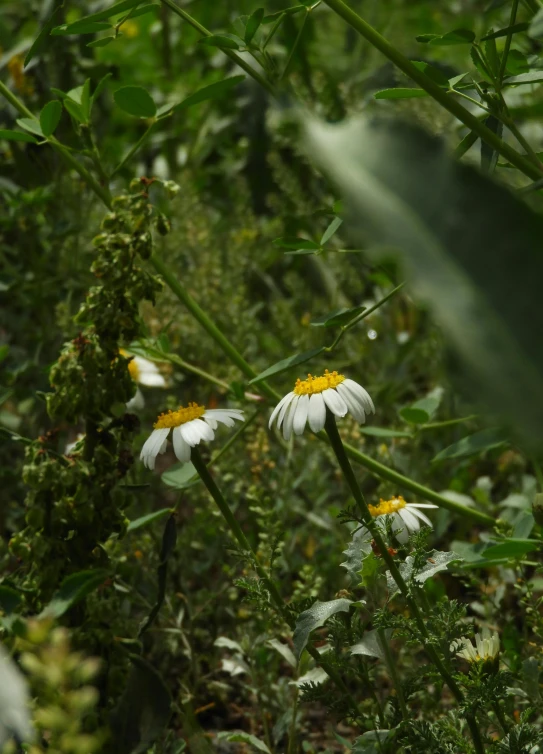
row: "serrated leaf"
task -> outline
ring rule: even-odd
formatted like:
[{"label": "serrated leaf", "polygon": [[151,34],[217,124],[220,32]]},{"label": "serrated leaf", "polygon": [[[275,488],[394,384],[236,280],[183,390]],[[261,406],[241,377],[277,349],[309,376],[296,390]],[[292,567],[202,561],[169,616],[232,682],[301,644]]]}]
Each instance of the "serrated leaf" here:
[{"label": "serrated leaf", "polygon": [[[352,655],[361,655],[375,657],[384,661],[385,659],[384,653],[380,643],[379,634],[377,629],[364,633],[362,640],[349,648]],[[392,633],[392,629],[387,629],[385,632],[385,636],[388,642]]]},{"label": "serrated leaf", "polygon": [[159,510],[130,521],[127,527],[127,533],[129,533],[148,525],[164,517],[164,516],[172,513],[172,508],[165,508],[160,510]]},{"label": "serrated leaf", "polygon": [[277,362],[248,382],[249,385],[254,384],[275,375],[277,375],[293,367],[307,362],[324,351],[324,347],[323,346],[299,353]]},{"label": "serrated leaf", "polygon": [[477,454],[484,451],[497,447],[505,443],[507,439],[505,432],[501,429],[492,428],[483,430],[465,437],[442,450],[431,460],[434,462],[454,458],[464,457]]},{"label": "serrated leaf", "polygon": [[48,617],[57,618],[61,616],[68,610],[104,582],[108,575],[107,571],[100,569],[82,571],[72,574],[64,579],[59,589],[39,616],[43,618]]},{"label": "serrated leaf", "polygon": [[483,558],[494,560],[504,558],[513,558],[518,559],[523,557],[528,553],[538,549],[542,546],[537,540],[514,539],[509,539],[492,546],[484,550],[482,554]]},{"label": "serrated leaf", "polygon": [[417,98],[428,97],[429,95],[425,90],[417,88],[409,88],[397,87],[383,90],[376,92],[374,96],[375,99],[396,99]]},{"label": "serrated leaf", "polygon": [[464,29],[457,29],[442,35],[430,34],[420,35],[416,37],[416,40],[423,43],[440,46],[464,44],[472,44],[475,40],[475,33],[470,30]]},{"label": "serrated leaf", "polygon": [[346,308],[342,308],[331,313],[322,318],[311,321],[309,325],[316,327],[326,327],[343,326],[347,324],[359,314],[367,308],[363,306],[355,306],[357,307]]},{"label": "serrated leaf", "polygon": [[7,129],[0,129],[0,139],[4,139],[10,141],[15,141],[31,143],[38,143],[38,140],[34,138],[31,134],[25,132],[19,131],[15,131]]},{"label": "serrated leaf", "polygon": [[176,463],[167,471],[163,473],[161,479],[168,486],[177,489],[183,489],[189,485],[198,475],[192,463],[190,462],[185,464]]},{"label": "serrated leaf", "polygon": [[539,306],[539,282],[543,277],[543,256],[535,251],[543,234],[543,219],[504,187],[479,174],[473,167],[452,160],[444,143],[410,124],[359,119],[336,126],[310,122],[307,152],[335,181],[349,205],[349,234],[366,243],[400,249],[412,295],[429,305],[461,361],[463,387],[470,397],[488,405],[491,411],[504,413],[534,444],[540,443],[543,420],[543,351],[540,347],[540,334],[543,330],[543,308]]},{"label": "serrated leaf", "polygon": [[40,113],[40,124],[43,135],[47,138],[53,134],[60,120],[62,112],[62,104],[57,100],[52,100],[44,106]]},{"label": "serrated leaf", "polygon": [[160,675],[146,660],[136,655],[130,655],[132,666],[125,689],[117,706],[111,716],[111,728],[115,742],[115,750],[117,754],[144,754],[161,734],[171,718],[171,696]]},{"label": "serrated leaf", "polygon": [[343,219],[339,217],[335,217],[330,223],[323,235],[320,242],[320,246],[324,246],[333,236],[337,231],[343,222]]},{"label": "serrated leaf", "polygon": [[353,601],[343,598],[325,602],[316,601],[313,606],[299,615],[296,621],[295,629],[293,637],[294,653],[298,661],[308,641],[310,633],[315,629],[322,626],[331,617],[339,612],[348,612]]},{"label": "serrated leaf", "polygon": [[41,126],[38,120],[34,118],[19,118],[21,119],[16,119],[16,123],[22,128],[26,131],[39,136],[43,138],[44,136],[42,131]]},{"label": "serrated leaf", "polygon": [[320,250],[320,245],[309,239],[294,237],[281,237],[273,241],[273,245],[279,248],[294,250],[306,249],[311,250]]},{"label": "serrated leaf", "polygon": [[227,49],[239,50],[240,46],[238,42],[231,38],[224,35],[212,35],[201,38],[198,42],[203,45]]},{"label": "serrated leaf", "polygon": [[151,96],[144,87],[136,86],[126,86],[117,90],[114,94],[114,99],[117,105],[125,112],[135,117],[146,118],[154,117],[156,113],[156,106]]},{"label": "serrated leaf", "polygon": [[526,31],[530,27],[530,23],[526,22],[521,22],[492,32],[481,38],[482,42],[503,37],[520,32]]},{"label": "serrated leaf", "polygon": [[351,580],[356,581],[358,586],[360,570],[363,565],[364,559],[372,555],[371,540],[366,534],[364,529],[359,528],[353,535],[346,550],[342,552],[347,556],[347,559],[339,565],[348,571]]},{"label": "serrated leaf", "polygon": [[[454,561],[460,561],[464,559],[455,552],[434,551],[430,552],[424,566],[415,573],[414,566],[415,560],[413,556],[407,556],[405,561],[399,565],[400,573],[406,582],[412,579],[419,584],[423,584],[428,579],[434,576],[436,573],[447,570],[449,564]],[[399,592],[399,590],[389,570],[386,574],[387,580],[387,586],[391,596]]]},{"label": "serrated leaf", "polygon": [[258,8],[249,17],[246,24],[244,37],[246,45],[250,44],[262,22],[264,17],[264,8]]}]

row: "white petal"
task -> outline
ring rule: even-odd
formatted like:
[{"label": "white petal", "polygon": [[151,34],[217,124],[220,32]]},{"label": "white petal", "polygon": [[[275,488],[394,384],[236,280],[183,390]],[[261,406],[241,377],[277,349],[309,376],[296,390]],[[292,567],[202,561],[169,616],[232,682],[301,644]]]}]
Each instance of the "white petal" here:
[{"label": "white petal", "polygon": [[368,392],[361,386],[353,380],[346,378],[342,384],[349,388],[353,393],[362,403],[367,413],[375,413],[375,408],[372,400]]},{"label": "white petal", "polygon": [[294,418],[296,407],[298,403],[300,396],[295,394],[294,397],[288,405],[288,408],[285,414],[283,426],[283,435],[285,440],[289,440],[291,436],[292,432]]},{"label": "white petal", "polygon": [[392,528],[398,541],[402,543],[407,542],[409,535],[404,522],[400,515],[396,512],[392,514],[393,520]]},{"label": "white petal", "polygon": [[145,405],[144,397],[141,391],[137,387],[135,395],[126,403],[126,409],[130,411],[134,410],[138,411],[143,409]]},{"label": "white petal", "polygon": [[303,433],[306,423],[308,414],[309,402],[309,395],[301,395],[297,404],[293,421],[293,430],[296,435],[300,435]]},{"label": "white petal", "polygon": [[186,463],[190,460],[191,448],[184,440],[181,431],[181,427],[174,427],[172,435],[174,451],[176,456],[181,463]]},{"label": "white petal", "polygon": [[308,419],[310,428],[314,432],[318,432],[322,430],[325,424],[326,416],[326,406],[321,393],[314,393],[310,398],[308,412]]},{"label": "white petal", "polygon": [[421,508],[433,508],[437,509],[439,506],[432,504],[412,503],[410,503],[406,504],[410,507]]},{"label": "white petal", "polygon": [[346,415],[348,411],[347,405],[335,389],[329,388],[322,391],[323,398],[327,406],[335,416],[342,417]]},{"label": "white petal", "polygon": [[155,387],[166,387],[166,380],[161,374],[157,373],[145,372],[141,372],[139,376],[138,382],[144,386]]},{"label": "white petal", "polygon": [[432,528],[433,528],[432,523],[426,515],[420,511],[414,506],[407,504],[407,508],[409,508],[410,513],[414,515],[421,520],[426,524]]},{"label": "white petal", "polygon": [[296,393],[291,392],[284,397],[288,398],[282,406],[277,419],[277,428],[280,429],[285,417],[287,411],[292,402],[298,397]]},{"label": "white petal", "polygon": [[198,418],[182,424],[180,427],[181,434],[185,442],[192,447],[196,446],[202,439],[206,439],[206,434],[209,438],[209,431],[212,435],[211,440],[214,436],[213,431],[205,422]]},{"label": "white petal", "polygon": [[347,405],[349,412],[359,423],[365,423],[365,415],[363,407],[360,403],[343,383],[340,383],[336,389]]},{"label": "white petal", "polygon": [[418,531],[420,528],[420,524],[418,520],[407,508],[404,508],[399,511],[399,514],[406,526],[409,531]]},{"label": "white petal", "polygon": [[141,451],[140,458],[143,462],[145,466],[152,470],[154,469],[157,455],[162,452],[169,433],[169,428],[154,429],[144,444]]},{"label": "white petal", "polygon": [[205,412],[202,416],[202,418],[209,426],[212,430],[216,430],[217,429],[218,423],[216,419],[212,417],[209,417]]},{"label": "white petal", "polygon": [[476,634],[475,635],[475,639],[477,650],[477,652],[481,658],[484,656],[484,649],[483,640],[482,636],[478,633]]},{"label": "white petal", "polygon": [[[281,410],[282,407],[290,401],[291,397],[294,393],[292,392],[285,395],[276,406],[273,411],[270,418],[268,427],[271,428],[272,424],[274,420]],[[278,427],[281,425],[278,423]]]},{"label": "white petal", "polygon": [[209,409],[204,412],[204,416],[208,416],[221,422],[221,418],[225,416],[238,420],[243,420],[243,416],[244,412],[240,409]]}]

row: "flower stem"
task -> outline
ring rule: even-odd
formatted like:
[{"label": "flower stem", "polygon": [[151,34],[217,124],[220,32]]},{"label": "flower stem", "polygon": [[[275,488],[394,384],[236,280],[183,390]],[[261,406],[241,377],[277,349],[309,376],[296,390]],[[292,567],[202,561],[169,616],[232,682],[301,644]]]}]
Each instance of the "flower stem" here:
[{"label": "flower stem", "polygon": [[[293,628],[293,619],[286,607],[276,585],[258,561],[257,557],[235,517],[221,491],[214,480],[202,458],[198,448],[194,447],[191,451],[191,460],[195,468],[208,490],[228,525],[232,534],[237,541],[241,549],[249,554],[258,575],[263,581],[278,612],[289,626]],[[309,653],[329,676],[348,701],[354,717],[359,714],[357,704],[347,688],[343,680],[336,670],[322,657],[316,649],[308,644],[306,648]]]},{"label": "flower stem", "polygon": [[401,686],[400,680],[395,663],[390,650],[390,647],[383,629],[379,629],[378,632],[379,642],[385,658],[385,662],[395,688],[398,701],[403,719],[408,720],[409,714]]},{"label": "flower stem", "polygon": [[447,91],[443,89],[425,74],[414,66],[412,62],[399,51],[385,38],[357,14],[342,0],[324,0],[326,4],[372,45],[422,88],[435,100],[495,150],[504,156],[516,167],[529,177],[535,180],[540,177],[540,172],[530,161],[501,139],[480,121],[459,102],[448,95]]},{"label": "flower stem", "polygon": [[[375,541],[376,545],[401,593],[409,607],[423,640],[423,646],[429,658],[438,671],[458,702],[463,702],[463,695],[461,690],[436,651],[434,647],[423,617],[396,563],[388,550],[379,528],[372,517],[351,466],[336,425],[335,417],[327,410],[325,429],[341,469],[361,514],[361,518]],[[476,752],[479,753],[484,751],[475,717],[466,715],[466,719],[470,728]]]},{"label": "flower stem", "polygon": [[[502,54],[498,79],[500,86],[502,84],[506,69],[507,60],[514,31],[510,31],[506,37],[504,48]],[[515,24],[519,1],[520,0],[513,0],[511,10],[509,25],[511,28]]]}]

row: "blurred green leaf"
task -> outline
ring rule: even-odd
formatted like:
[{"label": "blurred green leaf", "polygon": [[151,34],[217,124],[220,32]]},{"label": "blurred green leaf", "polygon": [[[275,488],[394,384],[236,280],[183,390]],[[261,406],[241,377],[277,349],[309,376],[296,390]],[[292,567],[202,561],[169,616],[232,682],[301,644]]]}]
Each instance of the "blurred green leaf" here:
[{"label": "blurred green leaf", "polygon": [[535,540],[509,539],[508,540],[492,546],[484,550],[483,555],[484,559],[518,558],[522,558],[529,552],[539,549],[542,544]]},{"label": "blurred green leaf", "polygon": [[104,37],[91,41],[85,46],[92,48],[99,48],[104,47],[112,43],[117,38],[112,35],[110,36]]},{"label": "blurred green leaf", "polygon": [[367,308],[363,306],[355,306],[357,307],[346,308],[342,308],[331,313],[322,318],[313,320],[310,323],[311,326],[318,327],[326,327],[343,326],[347,324]]},{"label": "blurred green leaf", "polygon": [[520,32],[526,31],[531,25],[527,22],[521,22],[511,26],[505,27],[496,31],[493,31],[480,39],[483,42],[489,40],[495,39],[513,34]]},{"label": "blurred green leaf", "polygon": [[413,436],[410,432],[379,427],[361,426],[360,429],[361,432],[366,435],[386,438],[405,437],[411,438]]},{"label": "blurred green leaf", "polygon": [[82,571],[72,574],[64,579],[59,589],[48,604],[41,613],[40,617],[49,617],[58,618],[106,580],[108,573],[102,569],[89,570]]},{"label": "blurred green leaf", "polygon": [[195,92],[177,104],[171,105],[167,105],[159,109],[158,113],[159,117],[164,115],[169,112],[173,111],[177,111],[210,99],[216,99],[226,94],[235,86],[246,78],[244,75],[237,75],[209,85]]},{"label": "blurred green leaf", "polygon": [[206,36],[199,40],[199,43],[206,46],[211,46],[221,48],[239,50],[241,45],[233,39],[224,35],[212,35],[210,36]]},{"label": "blurred green leaf", "polygon": [[0,585],[0,609],[5,613],[9,615],[15,611],[22,601],[22,595],[14,589],[5,585]]},{"label": "blurred green leaf", "polygon": [[44,106],[40,113],[40,125],[44,136],[48,137],[52,135],[59,123],[62,112],[62,104],[57,100],[52,100]]},{"label": "blurred green leaf", "polygon": [[428,413],[424,410],[419,408],[411,407],[405,407],[399,410],[399,415],[405,422],[418,425],[419,424],[424,424],[428,422],[430,417]]},{"label": "blurred green leaf", "polygon": [[43,138],[44,136],[41,126],[38,120],[34,118],[21,118],[16,120],[17,125],[29,132],[37,135]]},{"label": "blurred green leaf", "polygon": [[143,87],[137,86],[126,86],[117,90],[114,94],[114,99],[117,105],[125,112],[135,117],[146,118],[154,117],[156,113],[156,106],[150,94]]},{"label": "blurred green leaf", "polygon": [[505,443],[507,439],[505,432],[501,429],[490,428],[492,429],[486,429],[468,436],[440,451],[432,460],[434,462],[454,458],[464,457],[477,454],[484,451],[497,447]]},{"label": "blurred green leaf", "polygon": [[142,0],[121,0],[121,1],[101,11],[89,15],[80,19],[75,23],[86,23],[90,21],[102,21],[130,10],[134,7],[142,4]]},{"label": "blurred green leaf", "polygon": [[295,237],[281,237],[273,241],[273,245],[277,247],[292,250],[320,250],[320,245],[313,241],[308,239]]},{"label": "blurred green leaf", "polygon": [[185,464],[177,463],[173,465],[170,469],[162,474],[161,479],[167,486],[179,489],[185,488],[193,479],[198,477],[197,473],[192,463],[190,462]]},{"label": "blurred green leaf", "polygon": [[374,96],[375,99],[396,99],[415,98],[428,97],[429,95],[425,90],[417,88],[405,88],[397,87],[383,90],[376,92]]},{"label": "blurred green leaf", "polygon": [[543,8],[540,8],[532,19],[529,27],[528,34],[533,38],[538,39],[543,36]]},{"label": "blurred green leaf", "polygon": [[127,533],[132,532],[147,525],[152,523],[168,514],[172,513],[172,508],[165,508],[160,510],[159,510],[130,521],[127,527]]},{"label": "blurred green leaf", "polygon": [[0,139],[5,139],[9,141],[15,141],[33,143],[38,143],[38,140],[28,133],[19,131],[14,131],[6,129],[0,129]]},{"label": "blurred green leaf", "polygon": [[271,754],[270,750],[266,744],[262,740],[251,734],[243,731],[235,731],[231,732],[227,731],[222,731],[218,733],[217,738],[220,741],[226,741],[230,743],[240,743],[245,744],[259,751],[264,752],[264,754]]},{"label": "blurred green leaf", "polygon": [[424,61],[411,60],[411,64],[440,86],[448,89],[449,83],[449,79],[440,69]]},{"label": "blurred green leaf", "polygon": [[537,250],[543,231],[543,219],[504,187],[489,180],[470,166],[453,162],[444,143],[412,125],[358,120],[335,126],[310,122],[308,151],[336,182],[350,205],[350,232],[363,241],[400,249],[413,294],[429,305],[461,358],[462,382],[472,398],[477,397],[493,410],[504,413],[535,442],[540,442],[543,419],[543,351],[540,346],[540,334],[543,330],[543,308],[539,306],[539,282],[543,277],[543,256]]},{"label": "blurred green leaf", "polygon": [[245,33],[244,38],[247,45],[251,42],[262,22],[264,17],[264,8],[259,8],[254,11],[248,19],[245,28]]},{"label": "blurred green leaf", "polygon": [[526,56],[518,50],[514,49],[509,51],[506,67],[507,73],[514,76],[522,73],[529,72],[530,66]]},{"label": "blurred green leaf", "polygon": [[26,55],[24,62],[24,67],[26,67],[34,57],[42,52],[47,45],[54,24],[63,9],[64,4],[64,0],[60,0],[59,4],[54,9],[47,20],[42,27],[38,35],[32,44]]},{"label": "blurred green leaf", "polygon": [[330,223],[324,233],[322,237],[320,242],[320,246],[325,245],[333,236],[337,231],[343,222],[343,219],[339,217],[335,217]]},{"label": "blurred green leaf", "polygon": [[82,19],[71,24],[66,24],[53,28],[51,32],[52,35],[79,35],[99,33],[100,32],[112,28],[111,24],[104,22],[91,21]]},{"label": "blurred green leaf", "polygon": [[464,29],[457,29],[443,35],[431,34],[417,35],[416,40],[422,43],[440,46],[464,44],[471,44],[475,39],[475,33],[470,30]]},{"label": "blurred green leaf", "polygon": [[543,82],[543,70],[539,71],[533,71],[519,74],[519,75],[507,77],[503,83],[504,86],[517,85],[538,83],[539,82]]},{"label": "blurred green leaf", "polygon": [[306,362],[323,352],[324,348],[323,346],[293,355],[276,363],[265,370],[256,377],[249,381],[249,385],[259,382],[266,379],[271,376],[279,374],[293,367]]}]

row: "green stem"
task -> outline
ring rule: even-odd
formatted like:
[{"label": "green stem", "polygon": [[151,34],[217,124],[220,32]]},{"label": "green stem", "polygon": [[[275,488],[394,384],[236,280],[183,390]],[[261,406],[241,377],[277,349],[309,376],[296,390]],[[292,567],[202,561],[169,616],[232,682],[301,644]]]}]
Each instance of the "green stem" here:
[{"label": "green stem", "polygon": [[478,415],[469,415],[469,416],[437,422],[429,423],[422,425],[418,427],[418,431],[447,427],[476,420],[479,418]]},{"label": "green stem", "polygon": [[[271,83],[243,59],[232,50],[224,48],[222,52],[233,61],[272,95],[275,96],[275,89]],[[204,36],[213,36],[212,32],[202,25],[183,9],[179,7],[171,0],[161,0],[169,9],[188,23],[200,33]]]},{"label": "green stem", "polygon": [[[513,34],[511,31],[507,34],[501,60],[498,78],[500,88],[503,81],[507,63],[508,56]],[[513,0],[512,5],[509,23],[509,27],[515,24],[519,1],[520,0]]]},{"label": "green stem", "polygon": [[460,142],[453,152],[455,159],[460,160],[475,143],[478,137],[473,131],[470,131]]},{"label": "green stem", "polygon": [[511,132],[524,149],[534,165],[541,171],[543,170],[543,165],[536,153],[529,143],[524,137],[512,119],[502,113],[501,118],[503,123]]},{"label": "green stem", "polygon": [[516,167],[534,180],[540,177],[540,172],[531,162],[502,140],[482,123],[459,102],[453,98],[443,89],[426,75],[415,67],[411,61],[407,58],[341,0],[324,0],[326,4],[348,23],[354,29],[430,95],[435,100],[494,149],[504,156]]},{"label": "green stem", "polygon": [[[194,466],[227,523],[231,532],[242,550],[249,554],[259,578],[263,581],[279,613],[285,622],[292,628],[293,621],[275,584],[258,561],[257,557],[235,517],[221,491],[215,482],[201,456],[198,448],[194,447],[191,451],[191,460]],[[357,704],[348,690],[342,678],[333,667],[329,665],[316,649],[308,644],[306,648],[309,653],[326,672],[339,689],[346,697],[352,709],[354,715],[358,714]]]},{"label": "green stem", "polygon": [[289,71],[293,58],[295,52],[298,46],[302,36],[308,16],[309,16],[309,10],[306,11],[302,20],[301,25],[289,55],[283,71],[279,79],[280,83]]},{"label": "green stem", "polygon": [[[389,552],[380,530],[372,517],[351,466],[336,425],[335,417],[327,410],[325,429],[341,469],[361,514],[362,520],[375,541],[377,547],[403,597],[407,604],[416,623],[423,640],[423,645],[427,655],[438,671],[458,702],[462,702],[464,698],[461,690],[452,676],[447,669],[434,647],[423,617],[416,602],[411,595],[408,587],[393,557]],[[476,751],[479,753],[484,751],[475,718],[466,715],[466,719],[470,728]]]},{"label": "green stem", "polygon": [[399,676],[385,633],[384,629],[379,629],[378,632],[379,642],[385,658],[385,662],[394,685],[403,720],[405,721],[409,719],[409,712],[407,708]]},{"label": "green stem", "polygon": [[149,137],[152,133],[156,126],[159,121],[154,121],[146,130],[137,142],[131,147],[127,153],[122,159],[115,169],[112,171],[111,176],[112,177],[123,168],[126,163],[140,148],[143,144]]},{"label": "green stem", "polygon": [[286,15],[285,13],[281,13],[273,25],[268,35],[262,45],[262,49],[265,49],[279,28],[284,19]]}]

